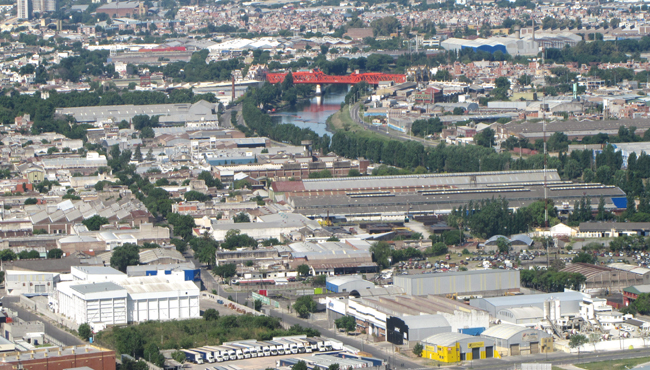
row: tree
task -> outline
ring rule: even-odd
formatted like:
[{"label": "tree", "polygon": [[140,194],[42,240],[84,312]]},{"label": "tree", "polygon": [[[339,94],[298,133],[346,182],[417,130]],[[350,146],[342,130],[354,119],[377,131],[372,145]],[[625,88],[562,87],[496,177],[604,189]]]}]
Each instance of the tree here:
[{"label": "tree", "polygon": [[585,335],[580,334],[576,334],[570,337],[569,346],[573,349],[578,348],[578,353],[580,353],[580,347],[585,344],[589,342],[589,341]]},{"label": "tree", "polygon": [[92,332],[89,324],[88,323],[84,323],[78,326],[78,333],[81,338],[85,341],[86,341],[92,336]]},{"label": "tree", "polygon": [[581,252],[572,259],[572,263],[582,263],[595,264],[597,259],[596,258],[596,257],[591,254],[583,252]]},{"label": "tree", "polygon": [[421,357],[422,355],[423,349],[424,349],[421,343],[417,343],[414,347],[412,351],[417,357]]},{"label": "tree", "polygon": [[204,320],[209,321],[214,321],[218,320],[220,315],[218,311],[212,308],[210,308],[205,310],[203,316]]},{"label": "tree", "polygon": [[249,215],[243,212],[240,212],[240,213],[236,215],[233,217],[233,221],[236,223],[247,223],[251,222]]},{"label": "tree", "polygon": [[634,306],[638,313],[643,314],[641,315],[646,315],[650,314],[650,294],[648,293],[641,293],[634,302]]},{"label": "tree", "polygon": [[185,193],[184,196],[187,201],[194,201],[205,202],[209,200],[210,196],[207,195],[197,191],[192,190]]},{"label": "tree", "polygon": [[308,370],[308,368],[305,362],[301,360],[292,366],[291,370]]},{"label": "tree", "polygon": [[347,332],[354,331],[356,330],[356,319],[352,316],[345,316],[335,320],[335,324],[338,329],[343,329]]},{"label": "tree", "polygon": [[494,137],[494,130],[488,127],[488,128],[483,129],[481,132],[476,134],[473,138],[474,142],[478,145],[486,147],[493,147],[496,143]]},{"label": "tree", "polygon": [[35,259],[40,258],[40,254],[38,251],[34,250],[29,251],[23,250],[18,255],[19,258],[22,259]]},{"label": "tree", "polygon": [[139,249],[137,245],[129,243],[127,243],[122,246],[116,247],[110,259],[110,263],[111,267],[115,268],[125,273],[127,266],[136,265],[140,264],[139,255]]},{"label": "tree", "polygon": [[147,126],[142,129],[140,134],[140,138],[144,139],[149,138],[153,138],[155,137],[155,133],[152,127]]},{"label": "tree", "polygon": [[186,356],[184,352],[178,350],[173,352],[172,351],[171,358],[180,363],[182,363],[186,360]]},{"label": "tree", "polygon": [[380,241],[375,243],[371,246],[370,251],[373,256],[373,261],[377,263],[381,268],[386,268],[390,266],[389,258],[391,254],[391,249],[390,244],[384,241]]},{"label": "tree", "polygon": [[52,259],[61,259],[64,253],[61,249],[55,248],[47,252],[47,258]]},{"label": "tree", "polygon": [[315,312],[317,305],[310,295],[305,295],[299,297],[294,304],[293,307],[301,318],[308,318],[311,312]]},{"label": "tree", "polygon": [[507,254],[509,252],[510,248],[510,241],[507,239],[503,237],[499,237],[497,241],[497,246],[499,253]]},{"label": "tree", "polygon": [[96,231],[100,230],[101,226],[107,224],[109,224],[109,220],[107,218],[99,216],[100,215],[95,215],[90,218],[83,220],[82,223],[91,231]]},{"label": "tree", "polygon": [[3,249],[5,250],[0,250],[0,260],[5,261],[12,261],[17,259],[17,256],[12,250],[8,249]]},{"label": "tree", "polygon": [[204,180],[205,183],[207,187],[215,187],[219,189],[223,189],[223,185],[219,179],[215,179],[212,175],[212,173],[208,171],[203,171],[199,174],[198,179],[200,180]]},{"label": "tree", "polygon": [[302,264],[297,267],[297,271],[299,275],[305,277],[309,275],[310,271],[310,270],[309,266],[305,264]]},{"label": "tree", "polygon": [[226,234],[224,242],[221,243],[221,247],[224,249],[234,250],[234,249],[246,247],[257,247],[257,241],[253,238],[245,234],[241,234],[239,229],[230,229]]},{"label": "tree", "polygon": [[143,157],[140,146],[138,145],[135,150],[133,157],[134,160],[138,162],[142,162],[143,161]]},{"label": "tree", "polygon": [[322,274],[323,275],[318,275],[312,278],[312,286],[317,287],[321,287],[326,286],[327,278],[327,276]]},{"label": "tree", "polygon": [[196,225],[193,216],[189,215],[181,215],[177,213],[170,213],[167,218],[169,223],[173,226],[174,234],[181,237],[186,241],[192,237],[193,233],[193,229]]},{"label": "tree", "polygon": [[348,171],[348,177],[360,177],[361,175],[360,171],[356,169],[353,168]]},{"label": "tree", "polygon": [[425,255],[430,256],[438,256],[443,255],[448,253],[448,247],[442,242],[437,242],[430,247],[425,250]]},{"label": "tree", "polygon": [[197,259],[201,262],[206,264],[210,267],[216,263],[216,248],[213,243],[206,243],[199,248],[197,254]]},{"label": "tree", "polygon": [[151,161],[155,159],[155,157],[154,157],[152,148],[151,147],[147,153],[146,158],[146,160]]},{"label": "tree", "polygon": [[24,203],[24,205],[31,205],[39,203],[37,202],[39,201],[35,198],[27,198]]},{"label": "tree", "polygon": [[213,268],[213,273],[225,279],[235,276],[237,272],[237,269],[236,264],[232,263],[228,264],[222,264]]},{"label": "tree", "polygon": [[262,301],[260,299],[256,299],[254,302],[254,309],[259,312],[261,310],[262,306]]},{"label": "tree", "polygon": [[340,365],[337,363],[333,363],[335,364],[332,364],[328,366],[328,370],[340,370]]}]

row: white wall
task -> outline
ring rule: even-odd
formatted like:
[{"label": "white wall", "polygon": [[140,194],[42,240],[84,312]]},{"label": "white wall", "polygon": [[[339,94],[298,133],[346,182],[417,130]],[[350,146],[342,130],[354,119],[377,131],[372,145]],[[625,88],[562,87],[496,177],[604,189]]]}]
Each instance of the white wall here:
[{"label": "white wall", "polygon": [[187,296],[182,296],[158,298],[145,298],[139,299],[130,294],[128,301],[128,322],[142,322],[150,320],[170,320],[196,318],[200,318],[199,299],[198,290],[196,294],[192,294]]},{"label": "white wall", "polygon": [[457,310],[452,314],[441,312],[437,312],[446,318],[449,323],[451,327],[451,332],[458,332],[458,329],[469,328],[473,328],[480,327],[489,328],[489,313],[485,311],[472,310],[469,312],[465,312]]}]

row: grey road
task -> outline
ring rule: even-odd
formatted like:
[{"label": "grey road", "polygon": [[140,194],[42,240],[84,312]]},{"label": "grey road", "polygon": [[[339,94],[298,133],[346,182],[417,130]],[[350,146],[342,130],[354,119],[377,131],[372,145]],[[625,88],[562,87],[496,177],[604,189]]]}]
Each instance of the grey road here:
[{"label": "grey road", "polygon": [[85,344],[82,340],[75,336],[57,327],[47,320],[42,317],[32,313],[18,305],[19,297],[4,297],[2,299],[3,305],[17,312],[20,319],[28,321],[40,321],[44,323],[45,334],[49,335],[58,341],[68,346]]}]

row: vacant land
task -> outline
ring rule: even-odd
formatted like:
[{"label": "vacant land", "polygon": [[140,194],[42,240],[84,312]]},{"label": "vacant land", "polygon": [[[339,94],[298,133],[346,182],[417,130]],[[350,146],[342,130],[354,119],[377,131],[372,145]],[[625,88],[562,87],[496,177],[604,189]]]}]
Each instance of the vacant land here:
[{"label": "vacant land", "polygon": [[631,369],[638,365],[650,362],[650,357],[641,357],[643,358],[638,358],[617,360],[598,362],[575,365],[577,367],[582,368],[588,370],[620,370]]}]

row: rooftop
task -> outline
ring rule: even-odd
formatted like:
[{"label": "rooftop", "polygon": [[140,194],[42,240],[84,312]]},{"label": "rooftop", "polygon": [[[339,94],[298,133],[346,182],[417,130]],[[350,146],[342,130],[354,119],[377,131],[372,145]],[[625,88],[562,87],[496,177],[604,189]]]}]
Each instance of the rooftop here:
[{"label": "rooftop", "polygon": [[110,282],[100,282],[102,283],[89,284],[71,285],[70,288],[82,294],[97,293],[108,291],[117,291],[124,290],[124,288],[114,283]]},{"label": "rooftop", "polygon": [[455,345],[459,341],[467,339],[473,339],[477,338],[467,334],[458,333],[450,332],[448,333],[442,333],[436,334],[427,338],[423,340],[424,343],[446,347],[450,347]]},{"label": "rooftop", "polygon": [[483,336],[501,339],[508,339],[517,334],[521,332],[530,329],[525,327],[509,324],[501,324],[499,325],[493,326],[485,330],[481,335]]}]

